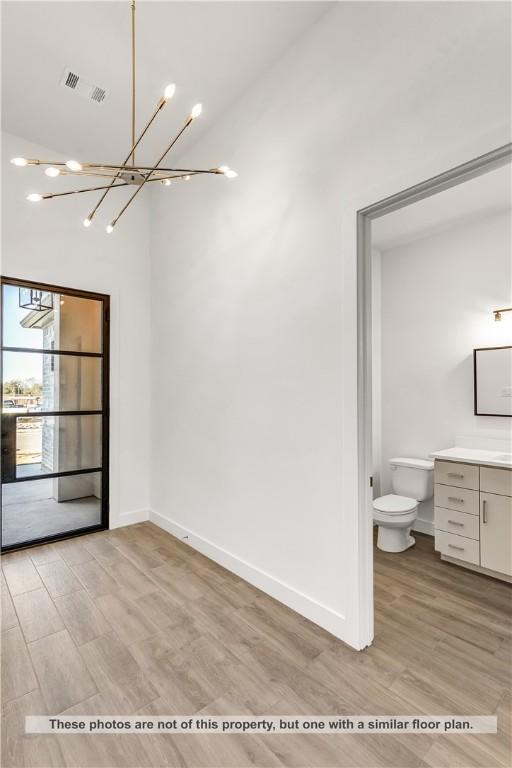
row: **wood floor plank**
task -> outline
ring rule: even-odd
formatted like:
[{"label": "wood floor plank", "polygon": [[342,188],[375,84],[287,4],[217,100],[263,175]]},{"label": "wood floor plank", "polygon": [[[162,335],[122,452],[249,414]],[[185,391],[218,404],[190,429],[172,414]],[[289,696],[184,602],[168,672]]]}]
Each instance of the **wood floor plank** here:
[{"label": "wood floor plank", "polygon": [[83,542],[85,547],[101,565],[108,566],[121,561],[124,559],[122,554],[102,533],[83,538]]},{"label": "wood floor plank", "polygon": [[425,623],[443,632],[468,641],[484,649],[494,651],[498,649],[502,641],[502,636],[489,629],[484,628],[480,625],[474,622],[470,612],[466,613],[463,617],[453,616],[444,608],[439,608],[435,603],[428,607],[412,597],[404,596],[401,599],[401,609]]},{"label": "wood floor plank", "polygon": [[26,642],[29,643],[45,636],[64,629],[64,625],[55,606],[46,589],[42,588],[15,596],[13,599],[17,613]]},{"label": "wood floor plank", "polygon": [[139,664],[135,657],[119,639],[114,632],[100,637],[80,647],[80,651],[90,672],[102,694],[108,695],[109,700],[115,703],[114,712],[117,708],[122,712],[132,714],[137,710],[158,697],[158,689],[154,687],[150,678]]},{"label": "wood floor plank", "polygon": [[0,763],[3,768],[60,768],[66,765],[57,738],[53,735],[25,735],[25,717],[31,715],[42,715],[47,714],[46,706],[42,698],[40,690],[37,689],[4,705],[2,713],[2,734],[1,745],[2,751]]},{"label": "wood floor plank", "polygon": [[81,537],[76,538],[63,541],[56,544],[59,553],[64,561],[70,566],[77,565],[92,560],[93,556],[84,546],[81,542]]},{"label": "wood floor plank", "polygon": [[62,558],[57,545],[52,543],[51,543],[31,548],[29,551],[30,557],[33,563],[37,566],[57,561]]},{"label": "wood floor plank", "polygon": [[143,547],[134,540],[121,540],[115,542],[116,548],[139,569],[144,572],[157,567],[165,562],[165,558],[157,553],[155,550],[149,550]]},{"label": "wood floor plank", "polygon": [[154,581],[147,577],[142,571],[126,558],[123,555],[121,559],[106,567],[107,572],[117,581],[129,598],[136,599],[158,591],[158,588]]},{"label": "wood floor plank", "polygon": [[114,628],[119,637],[128,645],[151,636],[158,632],[158,628],[146,615],[136,603],[128,598],[124,592],[106,595],[96,598],[95,603]]},{"label": "wood floor plank", "polygon": [[133,677],[140,672],[140,667],[133,656],[115,633],[111,632],[86,643],[80,647],[80,652],[92,675],[100,687],[102,678],[106,677],[115,682]]},{"label": "wood floor plank", "polygon": [[[140,737],[134,734],[116,737],[109,734],[97,734],[92,737],[86,734],[75,734],[71,737],[64,735],[59,740],[68,766],[87,768],[155,768],[155,764],[151,760],[151,754],[147,749],[146,737]],[[66,710],[63,715],[76,717],[81,716],[92,715],[133,714],[135,710],[131,706],[127,706],[115,695],[113,696],[110,690],[106,690]]]},{"label": "wood floor plank", "polygon": [[466,664],[470,661],[472,670],[491,676],[497,682],[506,686],[512,667],[512,658],[509,652],[508,657],[501,657],[498,652],[492,653],[472,643],[449,634],[437,644],[438,653],[448,659],[450,664],[453,659],[460,664]]},{"label": "wood floor plank", "polygon": [[91,677],[83,660],[80,655],[67,630],[62,631],[29,643],[28,647],[44,700],[50,714],[57,714],[77,703],[95,694],[98,690]]},{"label": "wood floor plank", "polygon": [[61,560],[52,562],[37,566],[40,575],[48,591],[53,598],[59,597],[82,589],[82,586],[68,565]]},{"label": "wood floor plank", "polygon": [[477,741],[477,737],[458,737],[452,740],[446,736],[439,736],[434,742],[424,758],[426,765],[432,768],[501,768],[508,768],[510,755],[505,752],[505,762],[497,757],[491,745]]},{"label": "wood floor plank", "polygon": [[1,587],[1,620],[2,632],[18,625],[18,618],[14,608],[13,602],[6,584]]},{"label": "wood floor plank", "polygon": [[2,702],[5,703],[29,693],[38,687],[38,684],[21,630],[18,626],[2,632],[1,638],[2,642],[2,656],[1,660]]},{"label": "wood floor plank", "polygon": [[17,595],[35,589],[43,587],[43,584],[35,567],[31,560],[28,556],[13,559],[11,555],[7,555],[3,560],[2,564],[5,577],[11,596]]},{"label": "wood floor plank", "polygon": [[191,576],[182,566],[172,564],[166,561],[166,563],[152,570],[150,574],[151,579],[165,591],[169,591],[174,597],[180,599],[184,604],[191,600],[198,599],[203,596],[202,585],[198,577]]},{"label": "wood floor plank", "polygon": [[272,614],[269,605],[266,610],[260,605],[253,604],[238,611],[236,615],[259,632],[266,639],[280,646],[288,646],[294,659],[300,664],[306,664],[329,647],[328,643],[318,641],[314,635],[310,633],[297,620],[293,626],[280,619]]},{"label": "wood floor plank", "polygon": [[81,645],[100,636],[112,632],[112,627],[104,616],[97,608],[85,590],[81,590],[54,599],[55,604],[67,629],[77,646]]},{"label": "wood floor plank", "polygon": [[72,571],[93,598],[108,594],[116,593],[119,588],[118,584],[105,570],[96,560],[89,561],[72,566]]},{"label": "wood floor plank", "polygon": [[174,600],[169,594],[157,589],[156,591],[135,600],[136,604],[143,613],[153,624],[159,628],[168,628],[180,625],[190,616],[180,602]]}]

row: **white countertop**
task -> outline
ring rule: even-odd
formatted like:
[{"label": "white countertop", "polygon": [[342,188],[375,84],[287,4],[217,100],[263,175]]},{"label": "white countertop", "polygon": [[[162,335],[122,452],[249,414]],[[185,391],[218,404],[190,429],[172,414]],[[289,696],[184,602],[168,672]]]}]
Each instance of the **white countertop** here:
[{"label": "white countertop", "polygon": [[496,467],[512,469],[512,454],[501,452],[494,450],[487,450],[474,448],[454,447],[430,453],[430,457],[440,459],[451,461],[458,461],[466,463],[479,464]]}]

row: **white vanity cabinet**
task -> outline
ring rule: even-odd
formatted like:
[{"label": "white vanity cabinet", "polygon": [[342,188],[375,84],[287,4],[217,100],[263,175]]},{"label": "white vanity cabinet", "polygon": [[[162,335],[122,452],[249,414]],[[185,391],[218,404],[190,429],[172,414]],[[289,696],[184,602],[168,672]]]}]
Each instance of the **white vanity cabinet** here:
[{"label": "white vanity cabinet", "polygon": [[512,531],[512,501],[511,497],[484,492],[480,493],[480,565],[484,568],[512,576],[512,557],[511,553]]},{"label": "white vanity cabinet", "polygon": [[435,483],[434,497],[435,507],[435,547],[444,560],[508,581],[512,581],[512,470],[481,465],[436,459],[434,475]]}]

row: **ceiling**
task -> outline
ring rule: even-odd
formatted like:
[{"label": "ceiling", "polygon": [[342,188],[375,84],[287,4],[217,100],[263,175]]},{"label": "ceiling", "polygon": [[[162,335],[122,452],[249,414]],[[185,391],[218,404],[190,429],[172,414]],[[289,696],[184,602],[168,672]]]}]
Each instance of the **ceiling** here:
[{"label": "ceiling", "polygon": [[[87,161],[110,162],[120,161],[129,149],[131,133],[130,122],[130,3],[124,2],[29,2],[7,1],[2,3],[2,95],[3,129],[68,156]],[[166,85],[171,81],[177,84],[176,96],[151,128],[138,155],[140,161],[149,162],[158,155],[181,126],[195,103],[203,103],[203,114],[184,137],[182,146],[190,146],[282,53],[329,9],[331,3],[315,2],[154,2],[138,0],[136,13],[138,63],[137,86],[137,123],[141,128],[149,118]],[[86,100],[59,84],[66,67],[107,90],[107,99],[101,104]]]},{"label": "ceiling", "polygon": [[511,166],[507,165],[496,170],[492,171],[379,218],[372,222],[372,246],[377,250],[386,251],[432,235],[458,225],[477,216],[485,216],[512,209],[512,179]]}]

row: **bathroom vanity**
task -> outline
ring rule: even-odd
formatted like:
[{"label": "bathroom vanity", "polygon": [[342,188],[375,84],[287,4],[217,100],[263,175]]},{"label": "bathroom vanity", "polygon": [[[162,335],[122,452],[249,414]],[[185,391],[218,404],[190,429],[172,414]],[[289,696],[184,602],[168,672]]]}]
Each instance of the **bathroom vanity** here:
[{"label": "bathroom vanity", "polygon": [[434,475],[434,494],[435,548],[444,560],[512,583],[512,456],[491,451],[461,448],[453,448],[431,454],[435,460]]}]

